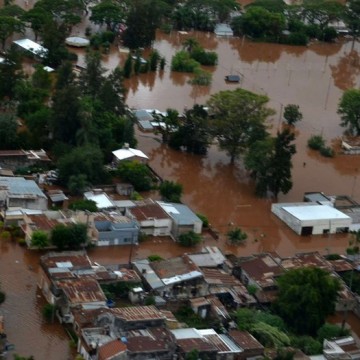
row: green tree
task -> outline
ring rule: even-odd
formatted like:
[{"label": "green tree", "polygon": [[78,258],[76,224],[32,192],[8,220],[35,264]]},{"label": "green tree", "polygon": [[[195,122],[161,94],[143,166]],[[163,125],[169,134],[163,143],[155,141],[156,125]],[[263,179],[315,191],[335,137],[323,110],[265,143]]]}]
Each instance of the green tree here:
[{"label": "green tree", "polygon": [[35,37],[35,41],[37,41],[39,36],[43,29],[45,23],[47,23],[51,21],[51,17],[52,17],[51,13],[40,7],[35,7],[24,13],[22,17],[23,21],[24,21],[26,26],[31,28],[34,33]]},{"label": "green tree", "polygon": [[132,73],[133,64],[133,60],[131,55],[130,52],[126,60],[124,65],[123,72],[125,78],[130,78]]},{"label": "green tree", "polygon": [[166,111],[166,115],[165,116],[159,115],[154,113],[153,116],[156,121],[158,121],[159,125],[159,130],[162,136],[162,140],[164,144],[168,143],[172,133],[173,133],[178,129],[179,123],[179,114],[177,110],[168,108]]},{"label": "green tree", "polygon": [[285,106],[283,115],[285,119],[289,125],[293,125],[297,122],[301,120],[303,117],[303,116],[299,109],[300,109],[298,105],[293,104],[289,104]]},{"label": "green tree", "polygon": [[325,147],[325,142],[324,138],[320,135],[312,135],[308,140],[307,144],[309,148],[313,149],[314,150],[319,150]]},{"label": "green tree", "polygon": [[343,19],[345,23],[349,29],[351,34],[353,38],[352,45],[352,50],[354,49],[355,43],[358,38],[360,34],[360,0],[347,0],[345,10],[343,14]]},{"label": "green tree", "polygon": [[54,140],[62,142],[66,144],[75,145],[77,142],[76,134],[81,127],[81,105],[79,88],[74,83],[65,88],[57,90],[53,97],[53,103],[52,107],[53,111],[53,115],[51,121],[51,128]]},{"label": "green tree", "polygon": [[274,13],[269,11],[262,7],[253,6],[249,8],[242,17],[239,24],[241,29],[242,33],[250,36],[256,38],[264,38],[268,37],[272,39],[278,40],[278,38],[286,27],[286,23],[284,15],[280,13]]},{"label": "green tree", "polygon": [[101,25],[106,24],[108,30],[114,31],[117,25],[124,21],[124,16],[125,14],[124,9],[118,2],[110,0],[105,0],[91,7],[91,13],[90,20],[96,24]]},{"label": "green tree", "polygon": [[266,129],[264,123],[267,117],[275,112],[265,106],[269,99],[265,96],[255,94],[243,89],[238,89],[233,91],[222,91],[212,96],[208,102],[209,112],[212,116],[211,125],[213,134],[217,138],[220,148],[226,151],[230,157],[232,164],[235,160],[240,154],[245,152],[249,145],[257,140],[264,139],[266,135]]},{"label": "green tree", "polygon": [[319,26],[321,34],[330,22],[339,20],[342,16],[345,8],[343,4],[335,0],[304,0],[303,5],[303,17],[311,24],[315,24]]},{"label": "green tree", "polygon": [[44,306],[42,310],[42,314],[46,321],[49,322],[54,322],[56,309],[56,305],[47,303],[49,304],[44,305]]},{"label": "green tree", "polygon": [[71,194],[76,195],[81,195],[86,189],[89,185],[89,183],[87,179],[87,175],[83,174],[79,174],[75,175],[71,175],[70,177],[67,185],[69,189]]},{"label": "green tree", "polygon": [[171,202],[180,203],[183,190],[183,186],[179,183],[171,181],[166,180],[161,183],[161,184],[159,188],[160,193],[164,200]]},{"label": "green tree", "polygon": [[324,323],[326,317],[335,312],[335,305],[340,288],[340,284],[338,279],[331,276],[328,272],[319,268],[309,267],[289,270],[277,280],[279,290],[277,299],[274,304],[274,309],[284,320],[291,329],[299,334],[306,334],[314,335]]},{"label": "green tree", "polygon": [[23,33],[24,31],[24,23],[20,20],[15,17],[11,16],[8,16],[0,15],[0,41],[2,45],[2,46],[3,51],[5,48],[5,44],[7,39],[15,33]]},{"label": "green tree", "polygon": [[254,142],[250,147],[245,159],[245,165],[248,170],[252,171],[252,175],[256,181],[256,193],[260,196],[265,196],[269,190],[276,198],[279,192],[287,193],[292,187],[291,173],[292,163],[292,157],[296,151],[295,145],[291,143],[294,139],[294,135],[287,128],[280,133],[278,133],[276,138],[266,138],[266,139]]},{"label": "green tree", "polygon": [[343,329],[342,327],[335,324],[325,323],[325,324],[321,326],[317,332],[317,337],[319,342],[322,343],[325,339],[330,340],[334,338],[337,338],[345,336],[348,336],[352,333],[347,329]]},{"label": "green tree", "polygon": [[31,238],[31,246],[37,248],[42,249],[48,246],[49,244],[49,237],[47,233],[43,231],[39,230],[38,231],[34,231]]},{"label": "green tree", "polygon": [[63,224],[57,225],[52,229],[50,239],[52,244],[58,248],[58,250],[71,249],[78,249],[82,246],[87,246],[87,225],[79,223],[80,224],[72,224],[67,226]]},{"label": "green tree", "polygon": [[122,161],[118,166],[117,170],[117,174],[125,181],[129,182],[134,186],[137,191],[147,191],[151,189],[152,182],[151,175],[149,168],[145,165],[136,161]]},{"label": "green tree", "polygon": [[342,121],[340,125],[347,128],[353,135],[358,136],[360,135],[360,89],[349,89],[344,92],[340,100],[338,107],[338,111],[337,111],[340,116]]},{"label": "green tree", "polygon": [[86,176],[88,182],[92,184],[98,184],[106,182],[107,178],[103,163],[103,156],[101,150],[97,147],[89,145],[75,148],[60,158],[57,163],[59,170],[59,179],[62,184],[68,185],[71,177],[82,174]]},{"label": "green tree", "polygon": [[302,335],[304,336],[295,335],[297,336],[291,336],[291,343],[292,347],[297,348],[304,352],[307,355],[317,355],[321,353],[322,353],[323,348],[323,344],[317,340],[310,336]]},{"label": "green tree", "polygon": [[193,232],[194,231],[189,231],[189,232],[181,234],[179,237],[179,241],[180,245],[186,247],[190,247],[195,246],[200,243],[201,239],[201,237],[200,235]]},{"label": "green tree", "polygon": [[4,113],[0,113],[0,149],[4,150],[15,149],[17,148],[18,137],[17,132],[17,127],[18,127],[16,119],[14,115],[12,114]]},{"label": "green tree", "polygon": [[286,8],[286,3],[282,0],[256,0],[246,6],[246,10],[252,7],[260,7],[265,9],[270,12],[280,13],[284,13],[284,12]]},{"label": "green tree", "polygon": [[22,71],[22,60],[21,53],[16,50],[15,46],[12,46],[4,55],[4,60],[2,64],[0,64],[0,100],[6,97],[6,98],[13,99],[15,94],[15,90],[17,85],[24,75]]},{"label": "green tree", "polygon": [[136,49],[142,47],[149,47],[154,39],[155,41],[155,31],[160,25],[164,15],[168,9],[168,7],[166,3],[160,0],[135,0],[130,3],[127,15],[126,22],[127,27],[123,35],[124,44],[131,49]]},{"label": "green tree", "polygon": [[247,238],[247,234],[238,227],[235,227],[227,232],[227,236],[230,243],[234,245],[236,245],[241,244],[245,242]]},{"label": "green tree", "polygon": [[296,152],[296,148],[294,144],[292,144],[295,138],[294,134],[287,129],[286,129],[279,133],[278,133],[274,143],[274,152],[271,163],[268,176],[268,188],[274,195],[276,199],[280,191],[285,194],[291,190],[292,186],[292,178],[291,174],[292,162],[292,157]]},{"label": "green tree", "polygon": [[98,210],[97,206],[95,201],[91,200],[83,199],[79,200],[77,200],[72,202],[69,206],[69,209],[74,210],[80,210],[84,211],[97,212]]}]

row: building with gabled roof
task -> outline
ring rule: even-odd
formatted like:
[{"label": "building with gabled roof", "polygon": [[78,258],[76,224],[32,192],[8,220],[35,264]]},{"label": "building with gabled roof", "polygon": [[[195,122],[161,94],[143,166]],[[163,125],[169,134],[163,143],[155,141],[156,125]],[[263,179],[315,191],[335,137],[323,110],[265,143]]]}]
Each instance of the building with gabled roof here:
[{"label": "building with gabled roof", "polygon": [[127,347],[124,343],[117,339],[115,339],[105,344],[100,346],[98,349],[98,360],[126,360],[127,358]]}]

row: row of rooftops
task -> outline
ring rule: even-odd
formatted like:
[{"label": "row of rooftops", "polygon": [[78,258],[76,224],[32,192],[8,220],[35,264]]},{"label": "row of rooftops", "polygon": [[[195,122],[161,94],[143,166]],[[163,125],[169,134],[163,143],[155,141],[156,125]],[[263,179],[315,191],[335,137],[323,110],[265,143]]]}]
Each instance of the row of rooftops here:
[{"label": "row of rooftops", "polygon": [[[147,259],[133,261],[134,270],[123,267],[116,269],[102,266],[91,262],[87,255],[81,252],[49,253],[41,258],[41,267],[57,288],[62,289],[72,304],[76,304],[84,302],[104,301],[104,295],[98,283],[122,281],[141,284],[141,277],[153,291],[160,291],[164,288],[192,280],[199,280],[211,287],[216,287],[216,292],[221,292],[221,287],[226,292],[232,291],[234,298],[242,297],[239,302],[254,302],[243,284],[243,275],[257,284],[258,288],[263,290],[270,289],[276,285],[276,278],[287,270],[296,268],[314,266],[335,273],[350,271],[356,266],[345,259],[327,260],[318,253],[312,253],[298,254],[291,258],[281,259],[274,254],[261,254],[243,258],[236,258],[232,256],[227,259],[223,256],[222,268],[218,267],[221,251],[214,247],[208,247],[203,250],[204,256],[218,252],[217,261],[204,267],[202,261],[196,262],[197,257],[185,254],[182,256],[160,261],[151,262]],[[352,296],[345,286],[342,295],[345,299]],[[241,269],[241,276],[235,276],[237,267]]]}]

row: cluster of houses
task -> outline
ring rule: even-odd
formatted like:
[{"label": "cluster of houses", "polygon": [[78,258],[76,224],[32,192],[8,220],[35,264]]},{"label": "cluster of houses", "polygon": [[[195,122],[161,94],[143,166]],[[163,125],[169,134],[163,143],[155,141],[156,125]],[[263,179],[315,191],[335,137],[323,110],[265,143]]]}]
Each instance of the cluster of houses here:
[{"label": "cluster of houses", "polygon": [[[267,253],[244,257],[226,256],[216,247],[205,247],[200,253],[188,254],[173,258],[154,261],[143,259],[133,261],[131,266],[118,264],[103,266],[90,260],[85,252],[48,253],[41,257],[38,285],[49,303],[56,305],[56,315],[61,322],[72,326],[78,337],[77,350],[85,360],[136,359],[185,359],[196,349],[200,358],[213,359],[259,359],[264,357],[264,346],[247,331],[239,331],[231,316],[231,312],[243,307],[268,306],[276,299],[277,289],[276,279],[289,269],[304,267],[318,267],[326,270],[340,279],[339,273],[355,271],[354,264],[345,259],[327,260],[318,253],[302,253],[289,258],[281,258],[275,253]],[[323,354],[313,359],[360,358],[360,351],[352,337],[325,340]],[[184,305],[200,317],[217,324],[216,328],[199,329],[190,327],[178,320],[174,313]],[[115,308],[105,296],[102,286],[108,284],[126,284],[129,305]],[[357,299],[343,282],[336,306],[338,310],[357,310]],[[256,290],[249,294],[249,284]],[[145,305],[150,297],[153,305]],[[311,359],[302,353],[301,359]]]}]

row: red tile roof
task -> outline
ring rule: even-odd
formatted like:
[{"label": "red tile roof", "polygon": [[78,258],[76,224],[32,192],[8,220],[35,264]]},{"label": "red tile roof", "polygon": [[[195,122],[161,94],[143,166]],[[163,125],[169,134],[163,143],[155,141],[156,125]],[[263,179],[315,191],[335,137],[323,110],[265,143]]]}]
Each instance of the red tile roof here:
[{"label": "red tile roof", "polygon": [[98,354],[98,359],[101,360],[109,360],[113,358],[115,356],[126,351],[127,350],[127,346],[119,340],[115,340],[99,347]]},{"label": "red tile roof", "polygon": [[50,268],[54,268],[58,267],[57,263],[62,263],[71,262],[73,268],[83,268],[81,269],[91,268],[91,261],[85,253],[79,252],[65,252],[57,253],[51,252],[41,257],[41,262],[45,268],[49,269]]},{"label": "red tile roof", "polygon": [[28,215],[28,217],[31,221],[31,224],[36,227],[36,230],[51,231],[53,227],[59,224],[60,223],[56,220],[50,219],[46,216],[47,215],[41,214],[37,215]]}]

